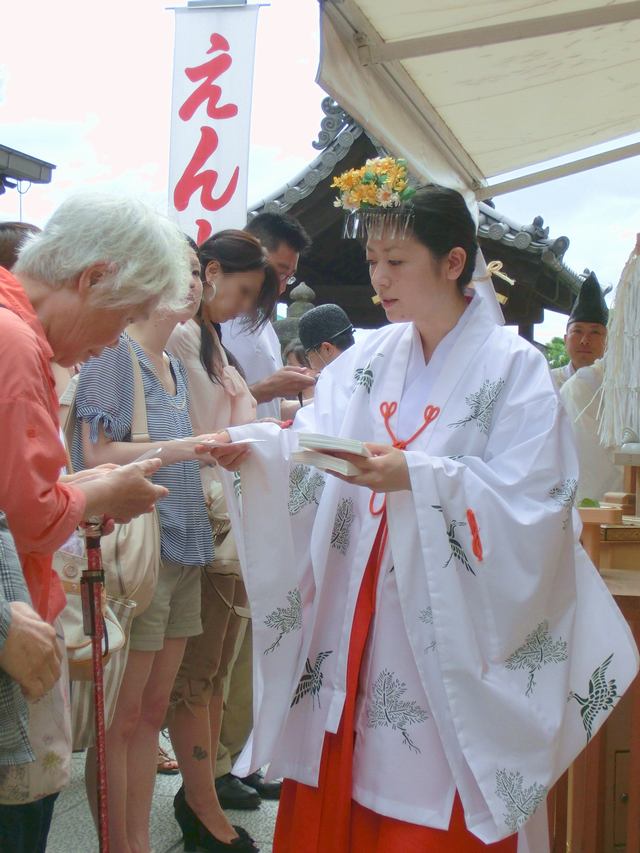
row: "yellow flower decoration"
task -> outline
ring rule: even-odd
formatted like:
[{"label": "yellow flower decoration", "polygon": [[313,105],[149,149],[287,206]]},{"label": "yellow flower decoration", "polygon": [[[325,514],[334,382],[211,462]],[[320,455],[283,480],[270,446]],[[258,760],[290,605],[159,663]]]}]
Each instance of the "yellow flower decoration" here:
[{"label": "yellow flower decoration", "polygon": [[408,201],[416,190],[409,186],[406,160],[389,157],[368,159],[363,167],[349,170],[334,178],[331,187],[337,189],[339,193],[334,202],[334,206],[350,211],[362,209],[382,208],[387,209],[399,207]]}]

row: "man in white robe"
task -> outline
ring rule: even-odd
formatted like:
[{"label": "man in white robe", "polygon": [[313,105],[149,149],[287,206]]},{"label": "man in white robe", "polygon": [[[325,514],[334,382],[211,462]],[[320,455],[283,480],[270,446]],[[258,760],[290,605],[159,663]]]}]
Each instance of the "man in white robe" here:
[{"label": "man in white robe", "polygon": [[573,428],[578,456],[580,473],[577,488],[576,499],[578,503],[584,499],[601,500],[607,492],[623,492],[623,467],[614,463],[614,448],[604,447],[599,438],[599,412],[602,397],[603,359],[598,359],[593,365],[580,368],[561,388],[560,397],[566,410]]},{"label": "man in white robe", "polygon": [[580,368],[589,366],[603,356],[606,345],[606,330],[608,318],[608,309],[600,286],[594,273],[590,273],[583,283],[568,320],[564,341],[569,360],[566,365],[550,370],[558,391]]}]

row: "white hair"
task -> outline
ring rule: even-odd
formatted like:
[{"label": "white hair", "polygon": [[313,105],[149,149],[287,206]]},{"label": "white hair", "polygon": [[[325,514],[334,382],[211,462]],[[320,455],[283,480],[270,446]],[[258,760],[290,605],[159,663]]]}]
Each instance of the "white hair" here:
[{"label": "white hair", "polygon": [[73,282],[88,268],[96,264],[107,264],[107,270],[96,285],[96,305],[115,308],[139,305],[154,297],[159,298],[159,305],[170,308],[183,307],[190,281],[189,244],[176,225],[138,200],[95,193],[81,193],[70,198],[58,207],[42,231],[26,240],[21,249],[13,273],[34,278],[54,288],[61,288]]}]

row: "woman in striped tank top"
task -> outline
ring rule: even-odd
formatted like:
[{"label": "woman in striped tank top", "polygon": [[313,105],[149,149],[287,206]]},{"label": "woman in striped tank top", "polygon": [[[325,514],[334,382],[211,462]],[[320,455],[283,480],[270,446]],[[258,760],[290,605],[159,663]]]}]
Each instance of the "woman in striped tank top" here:
[{"label": "woman in striped tank top", "polygon": [[[180,440],[192,436],[187,378],[182,364],[164,350],[174,326],[191,318],[199,307],[202,291],[199,260],[192,251],[192,278],[188,302],[179,311],[155,314],[128,327],[116,346],[82,365],[76,400],[77,422],[72,451],[76,470],[108,462],[124,464],[146,452],[160,449],[163,465],[152,479],[169,489],[169,495],[158,503],[162,563],[157,587],[149,607],[132,622],[129,656],[112,723],[107,734],[107,747],[111,844],[120,853],[149,853],[149,817],[155,778],[158,741],[174,679],[182,659],[187,639],[201,632],[200,607],[200,569],[213,561],[213,541],[200,478],[200,458],[193,443]],[[142,373],[150,443],[131,442],[134,395],[132,355],[138,360]],[[87,768],[89,780],[95,771],[90,753]],[[95,790],[90,781],[87,790]]]}]

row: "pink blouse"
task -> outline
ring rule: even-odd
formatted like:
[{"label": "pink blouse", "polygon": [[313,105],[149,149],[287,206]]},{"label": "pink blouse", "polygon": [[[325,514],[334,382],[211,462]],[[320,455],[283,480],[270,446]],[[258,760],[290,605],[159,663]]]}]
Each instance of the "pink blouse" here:
[{"label": "pink blouse", "polygon": [[[195,319],[176,327],[170,337],[167,349],[181,361],[187,372],[190,396],[190,413],[194,435],[221,431],[230,426],[237,426],[256,420],[256,402],[244,380],[235,367],[230,366],[225,353],[216,336],[215,341],[223,366],[221,382],[212,382],[200,360],[201,327]],[[211,480],[217,480],[216,467],[203,467],[201,471],[204,492],[207,497]]]}]

